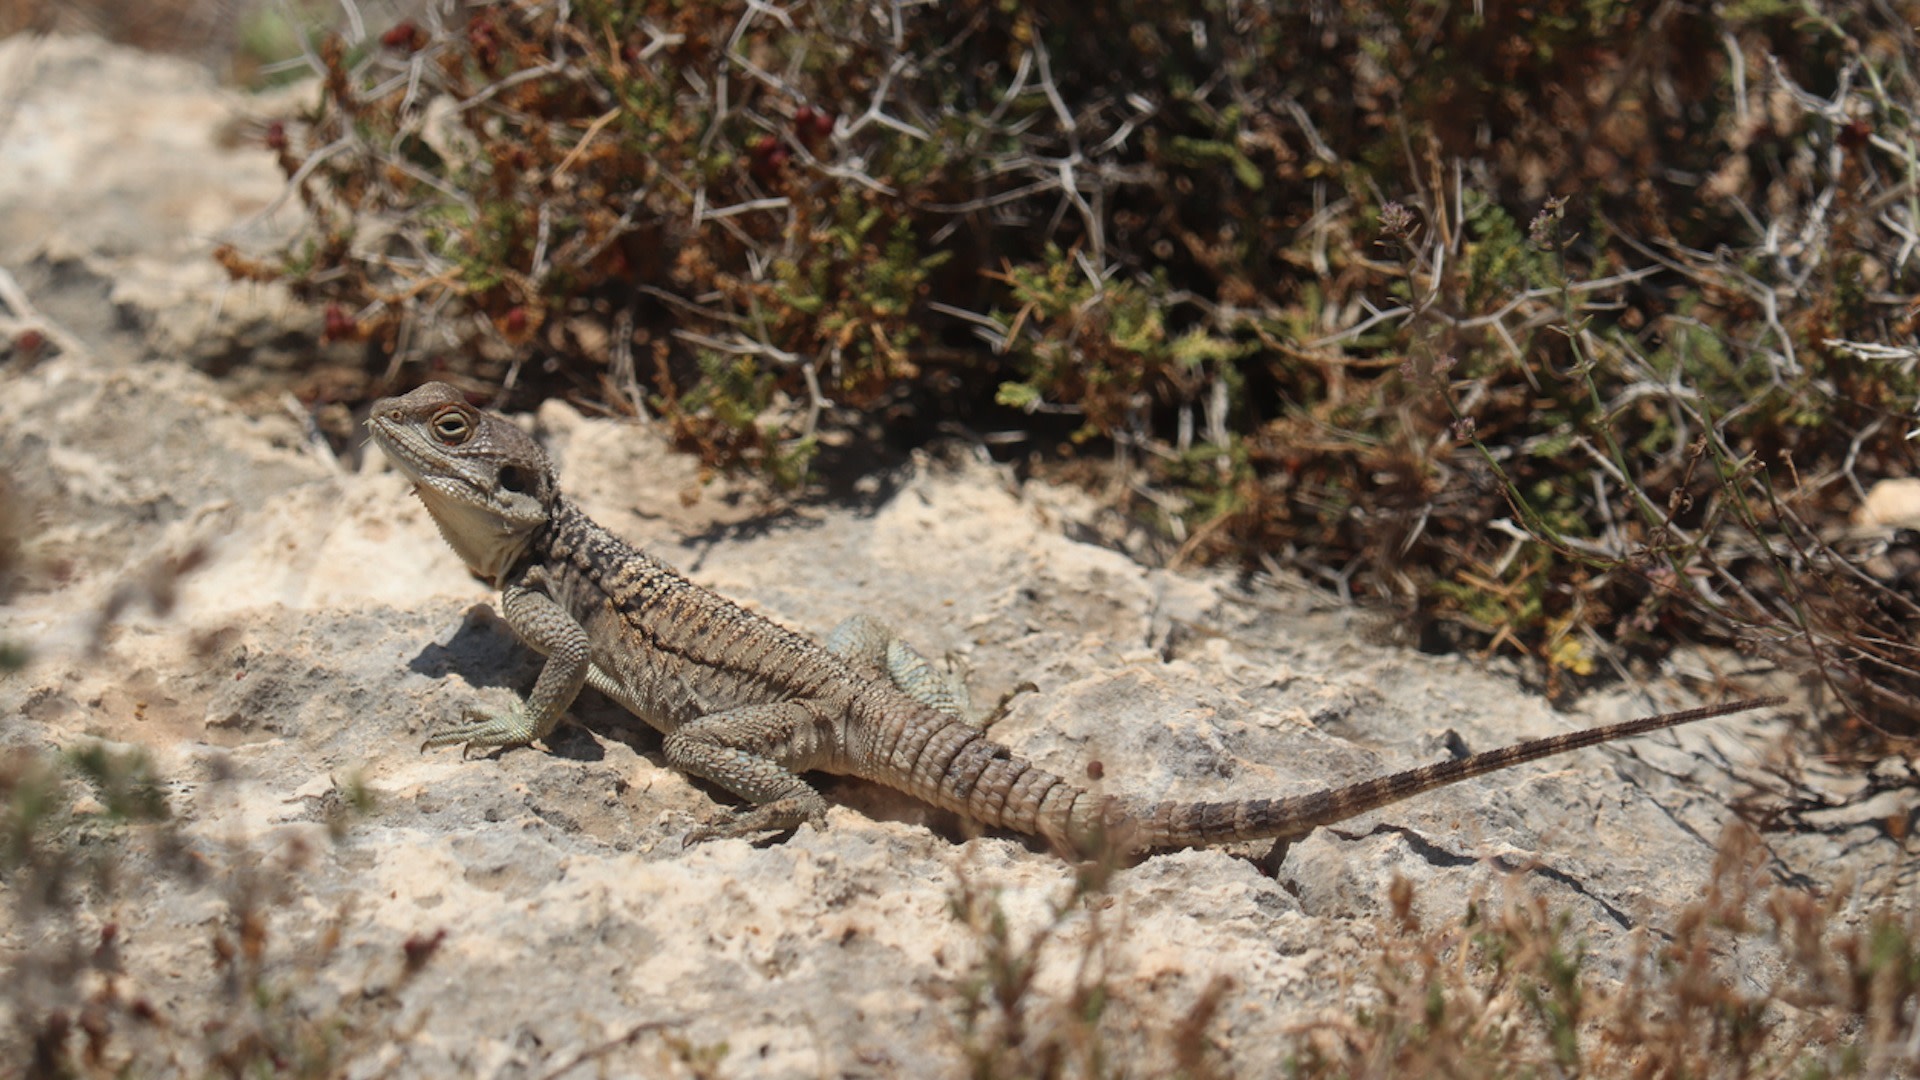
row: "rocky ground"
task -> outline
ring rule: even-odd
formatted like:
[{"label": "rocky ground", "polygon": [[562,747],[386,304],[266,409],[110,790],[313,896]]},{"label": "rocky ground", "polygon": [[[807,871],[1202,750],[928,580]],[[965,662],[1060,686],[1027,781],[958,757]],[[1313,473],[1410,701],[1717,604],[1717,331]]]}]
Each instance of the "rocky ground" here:
[{"label": "rocky ground", "polygon": [[[240,229],[281,195],[271,157],[235,134],[270,103],[233,97],[190,66],[81,40],[0,40],[0,82],[11,105],[0,132],[0,342],[0,463],[20,550],[0,640],[28,650],[27,666],[0,679],[0,741],[13,750],[66,750],[97,739],[150,754],[174,818],[116,842],[118,882],[77,887],[49,914],[6,883],[4,1053],[23,1054],[40,1018],[102,990],[98,977],[61,978],[60,948],[111,934],[121,1000],[144,999],[164,1026],[118,1018],[107,1051],[197,1073],[243,1014],[264,1031],[318,1024],[334,1033],[332,1059],[354,1074],[538,1076],[579,1064],[616,1075],[923,1076],[962,1072],[971,1041],[964,1004],[992,963],[992,932],[955,911],[997,902],[1017,950],[1072,893],[1074,869],[1019,838],[972,835],[964,824],[862,783],[828,781],[829,826],[766,845],[729,840],[683,849],[681,837],[720,808],[717,793],[666,768],[657,735],[600,699],[586,700],[548,746],[474,759],[417,751],[424,732],[524,690],[536,669],[394,473],[371,452],[337,458],[275,381],[313,342],[312,318],[269,290],[229,285],[207,254],[215,239],[263,240],[289,225],[288,209]],[[1082,494],[1023,482],[962,448],[915,460],[850,502],[770,510],[698,475],[645,425],[588,420],[557,404],[528,421],[558,454],[567,488],[600,521],[768,617],[815,635],[856,611],[881,614],[930,655],[954,658],[986,704],[1026,683],[995,735],[1051,769],[1120,794],[1209,798],[1293,793],[1587,724],[1683,705],[1713,667],[1698,656],[1647,686],[1595,695],[1565,715],[1473,661],[1366,645],[1353,616],[1297,586],[1152,570],[1078,537],[1097,510]],[[1458,918],[1468,902],[1537,895],[1568,917],[1596,979],[1614,979],[1704,887],[1733,800],[1794,746],[1789,713],[1721,721],[1503,773],[1314,833],[1274,862],[1262,851],[1190,851],[1146,859],[1058,921],[1027,999],[1036,1025],[1091,967],[1111,998],[1092,1030],[1120,1071],[1148,1076],[1177,1056],[1183,1016],[1226,976],[1203,1037],[1232,1074],[1271,1075],[1305,1031],[1366,1004],[1394,879],[1406,878],[1427,924]],[[1822,831],[1768,837],[1767,873],[1782,883],[1854,889],[1848,910],[1913,890],[1909,842],[1882,823],[1914,812],[1893,794],[1829,817]],[[70,785],[62,812],[98,817],[96,797]],[[1763,981],[1770,961],[1755,954],[1743,973]]]}]

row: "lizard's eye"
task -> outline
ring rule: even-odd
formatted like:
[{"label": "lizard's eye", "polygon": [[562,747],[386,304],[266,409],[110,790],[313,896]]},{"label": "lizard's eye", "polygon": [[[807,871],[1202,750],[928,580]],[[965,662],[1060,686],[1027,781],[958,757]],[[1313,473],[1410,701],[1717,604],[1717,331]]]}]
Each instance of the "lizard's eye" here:
[{"label": "lizard's eye", "polygon": [[460,411],[450,409],[439,414],[431,420],[432,430],[441,441],[449,445],[456,445],[467,440],[471,433],[471,425],[467,417]]}]

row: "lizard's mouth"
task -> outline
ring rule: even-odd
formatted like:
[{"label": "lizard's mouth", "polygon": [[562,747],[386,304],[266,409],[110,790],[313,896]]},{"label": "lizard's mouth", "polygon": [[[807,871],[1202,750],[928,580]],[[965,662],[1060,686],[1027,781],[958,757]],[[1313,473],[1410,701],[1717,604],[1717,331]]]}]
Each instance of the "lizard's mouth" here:
[{"label": "lizard's mouth", "polygon": [[377,412],[365,422],[369,432],[369,441],[378,446],[388,459],[415,483],[417,489],[422,479],[425,464],[407,442],[404,429],[394,421],[381,417]]}]

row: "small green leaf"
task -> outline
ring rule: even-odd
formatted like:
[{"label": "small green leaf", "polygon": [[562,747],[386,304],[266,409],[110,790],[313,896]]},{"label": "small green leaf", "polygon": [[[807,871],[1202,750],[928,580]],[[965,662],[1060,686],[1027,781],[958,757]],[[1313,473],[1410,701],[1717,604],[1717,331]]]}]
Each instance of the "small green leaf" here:
[{"label": "small green leaf", "polygon": [[1019,382],[1002,382],[999,387],[995,399],[998,404],[1030,411],[1037,407],[1044,400],[1040,390],[1031,384]]}]

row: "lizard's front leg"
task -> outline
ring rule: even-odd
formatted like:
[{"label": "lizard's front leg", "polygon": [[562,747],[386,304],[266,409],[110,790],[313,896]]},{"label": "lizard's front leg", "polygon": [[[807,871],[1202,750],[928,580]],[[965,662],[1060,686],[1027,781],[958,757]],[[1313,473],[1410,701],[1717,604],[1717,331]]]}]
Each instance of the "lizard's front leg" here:
[{"label": "lizard's front leg", "polygon": [[590,668],[587,631],[570,614],[544,591],[545,577],[536,573],[519,583],[509,585],[503,590],[502,612],[507,624],[524,642],[548,658],[527,701],[505,713],[467,721],[428,737],[421,749],[464,744],[463,754],[476,748],[521,746],[550,734],[585,682]]},{"label": "lizard's front leg", "polygon": [[825,762],[833,753],[832,724],[807,701],[787,701],[741,707],[703,716],[667,735],[663,748],[669,764],[676,769],[711,781],[755,804],[729,818],[691,831],[686,843],[790,830],[805,822],[821,825],[828,806],[822,796],[797,774]]}]

